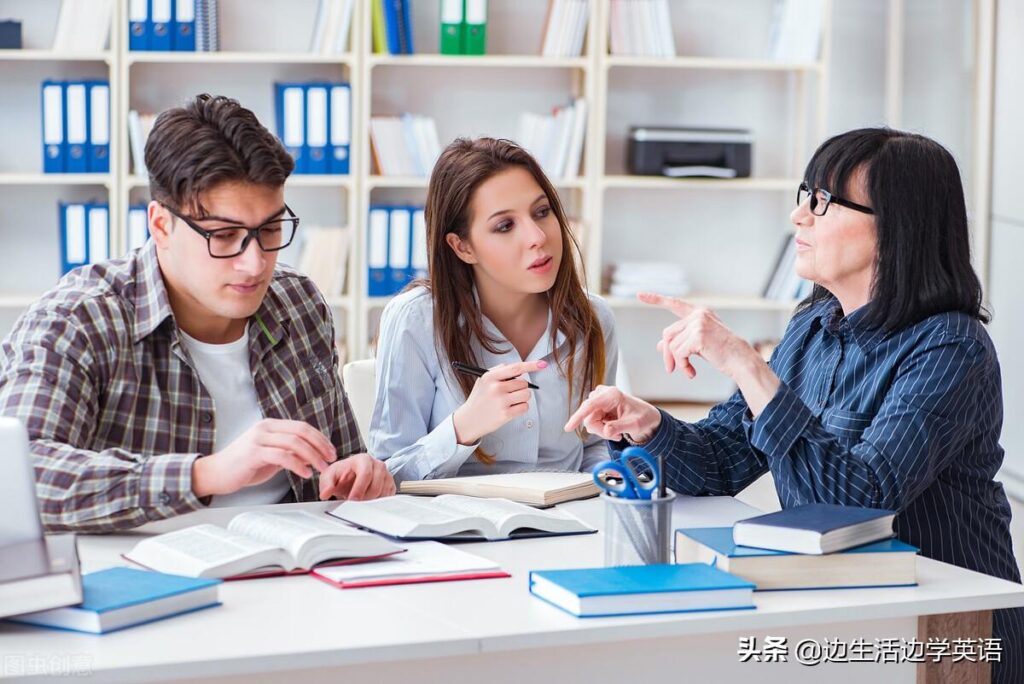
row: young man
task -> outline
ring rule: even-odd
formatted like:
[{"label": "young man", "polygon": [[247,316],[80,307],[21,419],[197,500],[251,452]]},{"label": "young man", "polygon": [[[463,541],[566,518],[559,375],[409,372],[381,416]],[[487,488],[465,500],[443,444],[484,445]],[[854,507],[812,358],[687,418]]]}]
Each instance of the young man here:
[{"label": "young man", "polygon": [[310,280],[276,264],[279,251],[293,240],[299,221],[284,201],[284,185],[295,164],[278,140],[233,99],[200,95],[183,107],[159,115],[145,148],[152,200],[148,207],[151,241],[132,255],[72,272],[23,315],[0,348],[0,414],[22,419],[30,434],[43,522],[49,530],[118,530],[213,505],[244,505],[342,497],[360,499],[394,494],[394,482],[383,463],[366,454],[339,377],[330,310]]}]

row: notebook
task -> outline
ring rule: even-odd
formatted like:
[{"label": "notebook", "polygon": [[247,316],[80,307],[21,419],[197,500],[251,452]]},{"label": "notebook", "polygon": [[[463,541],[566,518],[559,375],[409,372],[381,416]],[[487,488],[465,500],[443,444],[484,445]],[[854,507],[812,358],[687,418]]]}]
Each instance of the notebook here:
[{"label": "notebook", "polygon": [[531,594],[577,617],[593,617],[754,608],[752,600],[753,583],[705,564],[691,563],[580,569],[531,571],[528,578]]},{"label": "notebook", "polygon": [[218,580],[196,579],[121,567],[116,567],[87,574],[82,577],[84,600],[79,605],[31,613],[11,619],[15,622],[51,628],[101,634],[218,605]]},{"label": "notebook", "polygon": [[894,538],[874,542],[833,554],[815,555],[797,554],[735,545],[730,527],[680,529],[676,531],[675,558],[677,563],[697,561],[707,563],[755,583],[758,591],[765,590],[873,587],[885,586],[906,586],[916,584],[916,564],[917,548]]},{"label": "notebook", "polygon": [[324,567],[314,570],[311,575],[336,587],[344,589],[401,584],[511,577],[497,563],[436,541],[408,543],[406,552],[375,561],[371,561],[352,565]]},{"label": "notebook", "polygon": [[733,540],[737,545],[807,554],[825,554],[843,550],[893,536],[892,526],[895,513],[890,510],[865,508],[818,503],[811,503],[739,521],[733,527]]},{"label": "notebook", "polygon": [[487,498],[503,498],[537,507],[547,507],[568,501],[596,496],[599,492],[590,473],[560,472],[520,472],[411,481],[403,481],[400,486],[400,493],[422,495],[456,494]]}]

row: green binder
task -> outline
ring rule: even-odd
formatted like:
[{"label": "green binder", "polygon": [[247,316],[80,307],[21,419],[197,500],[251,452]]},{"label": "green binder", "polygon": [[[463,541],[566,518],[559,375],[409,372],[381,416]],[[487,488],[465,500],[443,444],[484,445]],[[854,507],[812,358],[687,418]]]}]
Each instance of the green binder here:
[{"label": "green binder", "polygon": [[471,55],[482,55],[486,53],[487,0],[465,0],[465,49],[464,54]]},{"label": "green binder", "polygon": [[388,54],[388,50],[383,5],[384,0],[371,0],[372,43],[374,54]]},{"label": "green binder", "polygon": [[464,15],[464,0],[442,0],[440,23],[440,54],[455,55],[465,54],[465,24],[463,19]]}]

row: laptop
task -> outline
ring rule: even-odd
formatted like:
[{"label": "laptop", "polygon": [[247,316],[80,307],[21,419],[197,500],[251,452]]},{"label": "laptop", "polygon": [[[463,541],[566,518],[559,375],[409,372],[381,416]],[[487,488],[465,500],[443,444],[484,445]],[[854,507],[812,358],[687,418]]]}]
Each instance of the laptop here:
[{"label": "laptop", "polygon": [[27,542],[40,541],[43,537],[43,529],[37,505],[34,474],[27,430],[21,422],[14,418],[0,417],[0,547]]}]

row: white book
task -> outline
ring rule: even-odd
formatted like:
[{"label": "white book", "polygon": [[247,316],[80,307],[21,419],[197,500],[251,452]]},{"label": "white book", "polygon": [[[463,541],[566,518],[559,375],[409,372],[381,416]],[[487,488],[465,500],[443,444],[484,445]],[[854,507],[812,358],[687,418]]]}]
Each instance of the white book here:
[{"label": "white book", "polygon": [[349,40],[351,29],[351,25],[355,0],[339,0],[341,5],[341,10],[339,20],[335,27],[335,32],[331,49],[334,54],[343,54],[349,52]]},{"label": "white book", "polygon": [[569,0],[554,0],[554,3],[545,39],[543,55],[547,57],[559,57],[560,37],[567,19],[567,14],[569,7]]},{"label": "white book", "polygon": [[613,55],[619,55],[624,54],[622,40],[622,15],[621,0],[610,0],[609,13],[609,31],[608,36],[610,52]]},{"label": "white book", "polygon": [[144,539],[125,555],[127,559],[144,567],[162,572],[192,577],[219,578],[242,575],[272,575],[299,570],[306,571],[326,561],[384,556],[403,550],[390,541],[343,524],[326,516],[316,515],[306,511],[250,511],[235,516],[225,528],[209,524],[202,524]]},{"label": "white book", "polygon": [[148,171],[145,164],[144,157],[144,150],[145,140],[142,130],[142,125],[139,112],[136,110],[130,110],[128,114],[128,124],[129,140],[132,157],[133,170],[136,175],[147,175]]},{"label": "white book", "polygon": [[599,493],[590,473],[535,471],[432,479],[402,481],[399,493],[427,495],[456,494],[488,498],[501,498],[535,506],[550,506],[572,500],[591,497]]},{"label": "white book", "polygon": [[336,4],[335,0],[318,0],[316,13],[313,25],[313,29],[309,51],[314,54],[325,52],[325,45],[327,44],[326,35],[331,24],[331,14],[335,12]]},{"label": "white book", "polygon": [[821,36],[824,23],[824,0],[777,0],[773,25],[770,56],[774,61],[800,63],[815,62],[819,59]]},{"label": "white book", "polygon": [[577,29],[574,37],[574,41],[570,51],[570,56],[574,57],[578,57],[582,55],[590,16],[590,0],[577,0],[581,6],[580,15],[577,24]]},{"label": "white book", "polygon": [[575,118],[574,107],[572,105],[559,108],[554,117],[554,128],[550,177],[556,181],[564,177],[571,141],[571,136]]},{"label": "white book", "polygon": [[592,528],[570,514],[560,511],[542,511],[505,499],[489,499],[449,494],[430,499],[404,495],[399,495],[368,501],[346,501],[330,511],[331,515],[364,528],[401,539],[507,539],[512,537],[593,532]]},{"label": "white book", "polygon": [[662,31],[664,44],[664,56],[670,58],[676,56],[676,50],[673,31],[673,25],[668,0],[657,0],[656,12],[658,24],[662,27]]},{"label": "white book", "polygon": [[406,552],[379,560],[349,565],[324,567],[316,570],[313,574],[339,588],[352,588],[455,579],[478,579],[488,577],[510,577],[494,561],[460,550],[454,546],[434,541],[408,543]]},{"label": "white book", "polygon": [[579,97],[573,106],[574,113],[567,162],[564,175],[566,179],[578,178],[581,167],[586,128],[587,114],[587,104],[585,99]]}]

